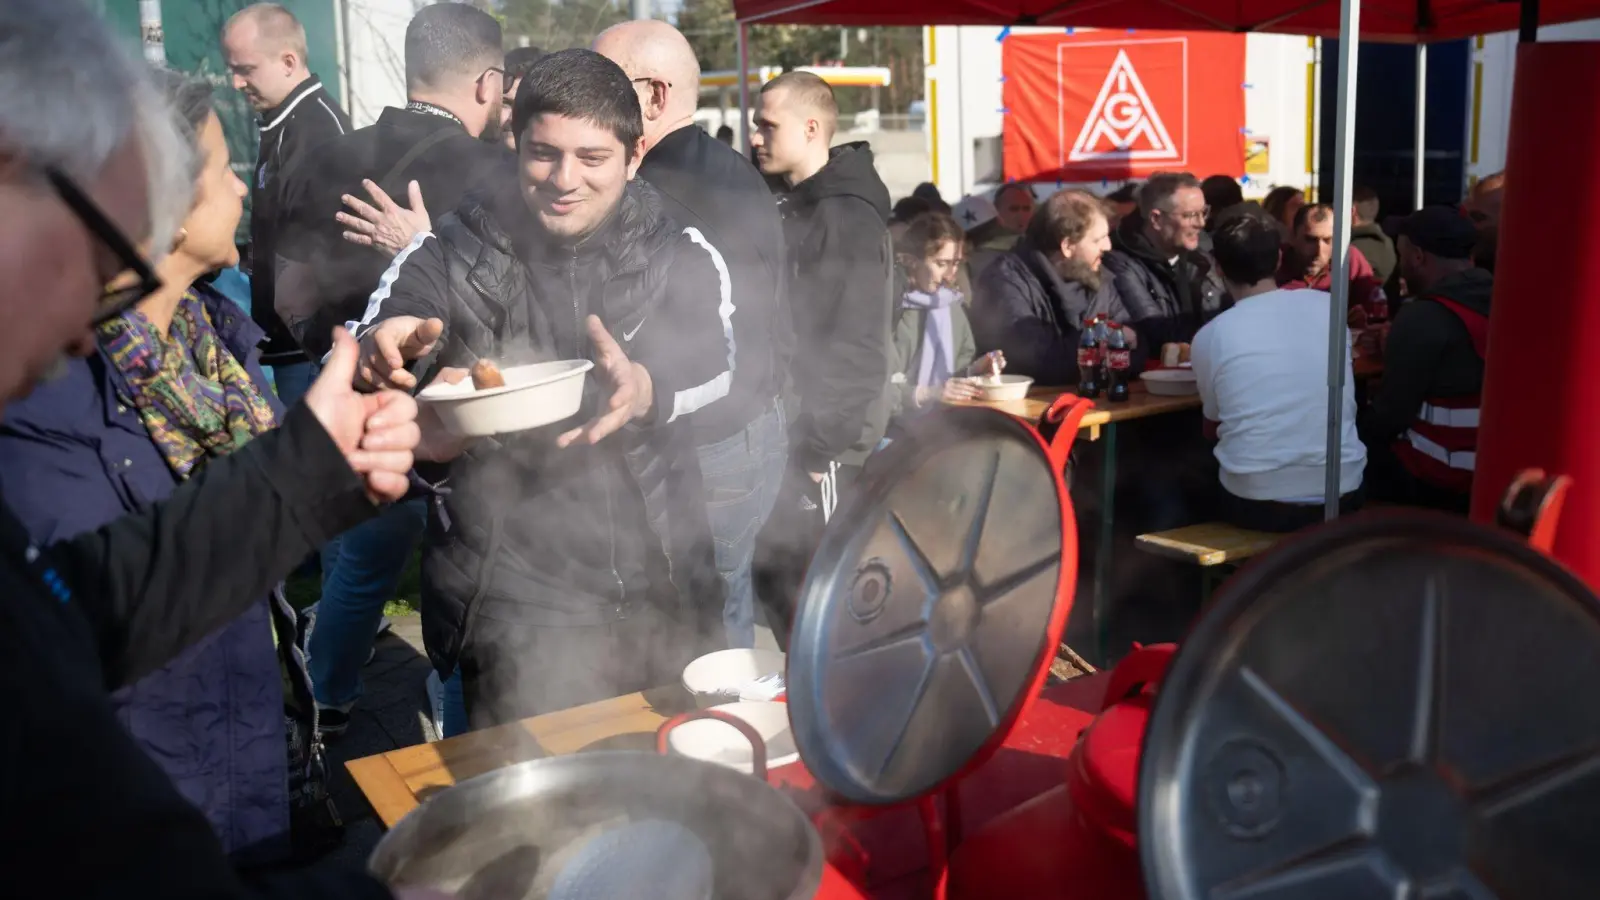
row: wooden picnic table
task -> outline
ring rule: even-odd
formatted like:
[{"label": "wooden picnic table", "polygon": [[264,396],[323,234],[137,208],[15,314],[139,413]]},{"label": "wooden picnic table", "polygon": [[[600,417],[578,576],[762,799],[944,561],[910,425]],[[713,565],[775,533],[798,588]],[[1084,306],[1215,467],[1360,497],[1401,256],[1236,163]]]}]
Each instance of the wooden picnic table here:
[{"label": "wooden picnic table", "polygon": [[[1200,407],[1201,401],[1198,395],[1164,396],[1150,394],[1141,382],[1130,385],[1130,396],[1127,401],[1111,403],[1103,394],[1094,401],[1095,407],[1086,414],[1080,424],[1080,430],[1087,430],[1089,440],[1099,440],[1101,426],[1115,423]],[[951,405],[975,406],[993,409],[1036,423],[1059,396],[1074,392],[1071,387],[1047,387],[1034,385],[1023,400],[990,402],[972,401],[960,401]]]},{"label": "wooden picnic table", "polygon": [[[347,769],[385,827],[391,827],[431,795],[468,778],[525,761],[598,749],[629,749],[655,751],[654,733],[669,716],[694,707],[691,699],[679,685],[619,697],[347,762]],[[1011,753],[1003,753],[987,766],[1007,776],[1006,794],[1024,793],[1015,803],[1060,782],[1061,762],[1070,752],[1079,732],[1099,710],[1109,673],[1100,672],[1046,688],[1005,743]],[[801,764],[773,769],[774,780],[807,788],[815,786]],[[975,794],[994,793],[978,789]]]}]

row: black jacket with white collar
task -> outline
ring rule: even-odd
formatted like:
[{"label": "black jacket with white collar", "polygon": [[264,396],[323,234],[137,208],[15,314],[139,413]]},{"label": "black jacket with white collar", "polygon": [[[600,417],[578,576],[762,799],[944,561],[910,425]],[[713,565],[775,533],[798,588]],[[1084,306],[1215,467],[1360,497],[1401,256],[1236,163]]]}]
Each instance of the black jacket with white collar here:
[{"label": "black jacket with white collar", "polygon": [[275,313],[276,238],[279,227],[278,200],[281,173],[302,154],[350,130],[350,120],[334,98],[314,74],[299,84],[280,105],[261,114],[258,158],[251,183],[251,257],[252,317],[268,335],[261,359],[264,365],[284,365],[308,360]]}]

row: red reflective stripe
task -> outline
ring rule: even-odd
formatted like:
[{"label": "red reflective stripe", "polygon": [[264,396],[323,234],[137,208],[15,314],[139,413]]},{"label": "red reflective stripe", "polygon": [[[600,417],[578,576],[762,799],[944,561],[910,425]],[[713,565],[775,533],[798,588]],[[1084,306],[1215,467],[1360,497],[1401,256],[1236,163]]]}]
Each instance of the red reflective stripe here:
[{"label": "red reflective stripe", "polygon": [[1486,359],[1486,348],[1488,336],[1488,317],[1482,314],[1450,299],[1435,295],[1424,295],[1421,299],[1430,300],[1439,304],[1454,314],[1468,330],[1475,350],[1481,359]]}]

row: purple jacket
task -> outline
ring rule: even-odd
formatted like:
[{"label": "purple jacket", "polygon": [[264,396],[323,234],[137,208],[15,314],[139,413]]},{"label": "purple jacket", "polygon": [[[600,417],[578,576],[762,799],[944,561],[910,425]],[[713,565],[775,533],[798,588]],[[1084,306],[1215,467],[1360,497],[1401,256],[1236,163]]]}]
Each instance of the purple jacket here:
[{"label": "purple jacket", "polygon": [[[244,865],[285,858],[289,849],[288,763],[282,679],[272,636],[270,597],[265,597],[242,616],[198,643],[160,670],[117,692],[113,698],[119,718],[146,752],[168,773],[184,796],[205,812],[229,853]],[[68,373],[9,406],[0,425],[0,490],[35,542],[52,542],[84,532],[167,497],[179,483],[126,397],[125,380],[102,355],[71,362]],[[259,363],[261,331],[239,307],[203,285],[196,286],[222,339],[282,414]]]}]

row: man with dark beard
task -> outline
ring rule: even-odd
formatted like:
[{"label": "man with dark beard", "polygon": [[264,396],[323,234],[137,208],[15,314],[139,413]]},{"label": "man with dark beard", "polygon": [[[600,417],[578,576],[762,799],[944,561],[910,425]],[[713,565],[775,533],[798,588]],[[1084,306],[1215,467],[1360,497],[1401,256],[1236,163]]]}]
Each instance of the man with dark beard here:
[{"label": "man with dark beard", "polygon": [[1018,244],[983,271],[977,286],[977,299],[970,316],[978,350],[1004,352],[1009,372],[1031,376],[1039,384],[1066,385],[1077,383],[1076,348],[1083,320],[1092,315],[1107,315],[1114,321],[1124,321],[1127,316],[1112,278],[1102,276],[1101,261],[1110,248],[1108,215],[1102,202],[1087,192],[1066,189],[1052,196],[1033,216]]},{"label": "man with dark beard", "polygon": [[[486,171],[508,171],[512,157],[501,145],[480,138],[500,131],[503,86],[501,26],[492,16],[466,4],[444,3],[424,7],[407,26],[405,48],[409,104],[384,110],[376,124],[330,141],[286,173],[280,198],[284,218],[277,249],[285,264],[277,283],[277,312],[314,360],[324,356],[334,325],[362,319],[369,304],[389,289],[379,282],[393,255],[345,239],[339,221],[344,196],[362,196],[364,182],[403,197],[410,193],[412,208],[422,210],[422,197],[439,209],[451,209]],[[330,544],[323,552],[323,588],[308,641],[311,670],[324,733],[333,736],[343,732],[361,689],[358,673],[371,654],[373,638],[425,525],[421,502],[398,504]]]}]

